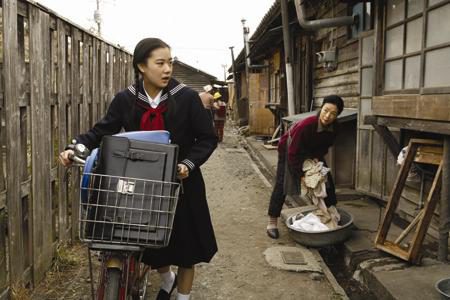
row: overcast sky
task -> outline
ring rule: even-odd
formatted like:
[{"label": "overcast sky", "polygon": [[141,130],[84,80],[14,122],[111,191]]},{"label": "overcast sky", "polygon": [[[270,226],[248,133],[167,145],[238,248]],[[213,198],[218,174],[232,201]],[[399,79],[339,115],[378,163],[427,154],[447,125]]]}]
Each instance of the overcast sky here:
[{"label": "overcast sky", "polygon": [[[222,80],[224,75],[222,65],[226,64],[228,68],[231,64],[230,46],[234,46],[235,58],[243,48],[243,40],[241,19],[245,18],[250,29],[250,35],[255,31],[261,20],[276,0],[130,0],[99,0],[102,19],[102,36],[110,42],[123,46],[131,52],[138,41],[145,37],[159,37],[168,43],[172,48],[172,55],[190,65],[215,76]],[[93,17],[96,6],[96,0],[37,0],[42,4],[66,18],[85,28],[95,27]]]}]

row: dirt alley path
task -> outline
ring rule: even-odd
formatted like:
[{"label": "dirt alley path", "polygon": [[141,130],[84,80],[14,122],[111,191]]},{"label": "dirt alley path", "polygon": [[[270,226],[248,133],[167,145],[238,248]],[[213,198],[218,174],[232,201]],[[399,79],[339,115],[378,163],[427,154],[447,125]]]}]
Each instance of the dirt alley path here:
[{"label": "dirt alley path", "polygon": [[[206,183],[208,200],[219,249],[210,264],[201,264],[196,267],[196,276],[191,296],[192,300],[247,299],[277,299],[281,300],[300,299],[337,299],[325,276],[313,281],[309,273],[299,273],[277,270],[266,263],[263,253],[267,248],[274,246],[294,246],[284,226],[281,226],[281,238],[276,241],[269,239],[265,234],[266,214],[271,188],[261,177],[255,169],[256,167],[245,150],[240,144],[239,139],[233,128],[227,128],[224,139],[207,163],[202,168]],[[38,287],[32,299],[89,299],[88,271],[85,260],[65,273],[46,280],[45,285]],[[149,299],[154,299],[159,285],[159,279],[156,272],[152,272]],[[75,255],[84,256],[86,250],[78,245]],[[56,287],[50,294],[48,285]]]}]

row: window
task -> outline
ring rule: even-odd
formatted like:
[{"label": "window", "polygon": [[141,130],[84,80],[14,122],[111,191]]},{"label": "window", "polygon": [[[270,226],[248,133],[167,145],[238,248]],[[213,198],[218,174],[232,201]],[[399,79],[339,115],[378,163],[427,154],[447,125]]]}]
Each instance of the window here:
[{"label": "window", "polygon": [[279,70],[274,70],[270,75],[269,82],[270,86],[269,95],[269,102],[272,103],[280,103],[280,75]]},{"label": "window", "polygon": [[368,126],[363,124],[365,116],[371,114],[372,109],[373,83],[374,70],[373,66],[374,46],[374,42],[373,33],[368,33],[363,37],[361,37],[360,41],[361,45],[360,50],[360,90],[359,121],[360,126]]},{"label": "window", "polygon": [[368,31],[373,29],[373,15],[374,15],[372,2],[366,1],[362,1],[364,2],[357,3],[349,7],[349,15],[356,15],[358,19],[357,24],[350,26],[349,33],[350,38],[358,38],[361,32]]},{"label": "window", "polygon": [[450,0],[386,0],[385,25],[384,80],[384,91],[391,92],[410,90],[415,93],[422,92],[426,93],[428,88],[450,88],[450,79],[448,75],[450,71]]}]

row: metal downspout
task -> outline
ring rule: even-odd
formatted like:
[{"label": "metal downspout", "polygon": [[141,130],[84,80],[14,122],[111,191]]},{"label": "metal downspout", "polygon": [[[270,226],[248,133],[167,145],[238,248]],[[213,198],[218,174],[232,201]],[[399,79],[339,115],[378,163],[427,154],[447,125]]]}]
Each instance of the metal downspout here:
[{"label": "metal downspout", "polygon": [[294,0],[297,14],[298,21],[301,27],[306,30],[317,30],[322,28],[335,27],[355,24],[357,21],[357,16],[348,16],[342,17],[330,18],[315,20],[306,20],[306,16],[305,1],[307,0]]},{"label": "metal downspout", "polygon": [[288,115],[290,116],[295,114],[294,92],[293,81],[293,70],[291,60],[291,45],[290,41],[291,41],[289,29],[288,0],[281,0],[281,11],[282,21],[283,37],[285,58],[286,72],[287,95],[288,109]]}]

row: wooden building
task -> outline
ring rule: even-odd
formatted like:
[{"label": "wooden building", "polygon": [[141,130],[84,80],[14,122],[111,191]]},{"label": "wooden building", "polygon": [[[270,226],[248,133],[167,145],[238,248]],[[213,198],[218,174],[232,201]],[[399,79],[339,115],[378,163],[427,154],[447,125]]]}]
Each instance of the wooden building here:
[{"label": "wooden building", "polygon": [[179,60],[175,58],[173,65],[173,77],[178,80],[178,81],[187,85],[198,92],[203,92],[203,88],[205,85],[214,84],[218,79],[214,76],[202,71]]},{"label": "wooden building", "polygon": [[[295,113],[298,120],[302,114],[320,106],[323,97],[329,94],[337,94],[344,98],[346,108],[357,114],[356,121],[345,120],[345,146],[333,150],[332,159],[338,163],[347,156],[352,156],[350,160],[334,167],[343,181],[351,182],[348,186],[385,202],[391,193],[399,168],[396,164],[397,153],[413,138],[430,138],[445,141],[444,156],[448,154],[448,138],[450,134],[450,55],[450,0],[326,1],[297,1],[303,3],[302,11],[307,21],[350,16],[356,16],[357,21],[352,25],[309,29],[300,25],[296,1],[286,0],[293,81]],[[276,0],[251,37],[248,56],[254,65],[266,65],[266,67],[254,68],[245,65],[245,49],[238,55],[235,62],[236,80],[241,80],[241,96],[249,95],[249,125],[258,124],[253,133],[273,132],[274,121],[254,112],[251,105],[258,102],[258,107],[277,107],[284,112],[288,110],[285,60],[283,39],[281,1]],[[412,219],[423,200],[424,191],[430,184],[430,179],[423,175],[421,184],[407,184],[402,196],[404,200],[398,212],[406,219]],[[253,77],[249,90],[260,89],[259,97],[254,98],[246,93],[245,76]],[[437,219],[434,218],[431,234],[437,236]],[[448,197],[448,182],[443,182],[443,197]],[[443,177],[448,179],[448,167],[444,167]]]}]

